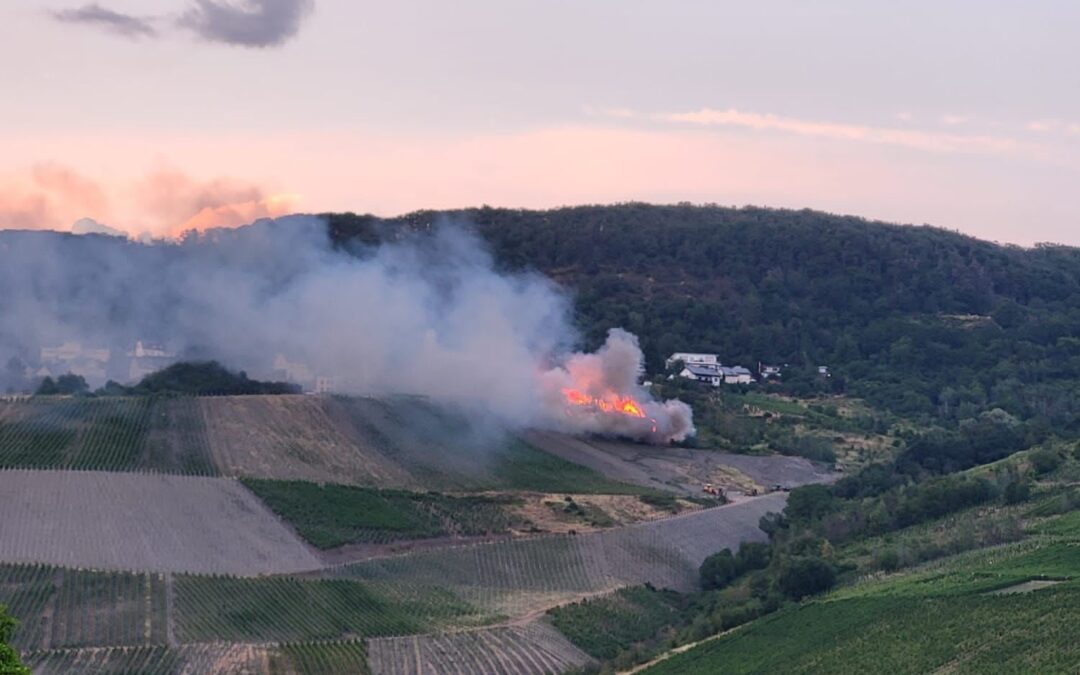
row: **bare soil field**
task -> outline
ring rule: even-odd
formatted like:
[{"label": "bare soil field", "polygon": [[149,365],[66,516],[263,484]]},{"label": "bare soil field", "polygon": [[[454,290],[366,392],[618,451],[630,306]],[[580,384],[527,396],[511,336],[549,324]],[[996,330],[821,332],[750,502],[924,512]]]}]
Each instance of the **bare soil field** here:
[{"label": "bare soil field", "polygon": [[431,673],[455,673],[463,675],[540,675],[563,672],[587,665],[593,660],[545,622],[536,621],[528,624],[422,636],[370,639],[367,644],[369,667],[373,675],[421,675]]},{"label": "bare soil field", "polygon": [[75,567],[120,570],[175,571],[245,575],[306,570],[319,567],[319,559],[253,495],[233,480],[214,478],[146,474],[9,470],[0,472],[0,499],[5,513],[0,522],[0,562],[38,562]]},{"label": "bare soil field", "polygon": [[592,439],[579,439],[555,432],[529,431],[523,437],[532,445],[567,460],[589,467],[612,479],[684,494],[699,494],[704,483],[711,482],[726,489],[746,492],[753,489],[761,491],[775,484],[790,488],[812,483],[827,482],[835,476],[827,468],[800,457],[743,455],[716,451],[654,446],[615,441]]}]

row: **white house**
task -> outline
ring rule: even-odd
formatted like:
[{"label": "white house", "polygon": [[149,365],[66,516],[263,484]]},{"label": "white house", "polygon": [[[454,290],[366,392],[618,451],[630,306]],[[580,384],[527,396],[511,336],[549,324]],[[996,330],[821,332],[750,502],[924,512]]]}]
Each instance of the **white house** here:
[{"label": "white house", "polygon": [[129,355],[131,359],[128,372],[128,380],[135,383],[148,375],[163,369],[173,364],[176,359],[176,355],[170,352],[162,345],[138,340]]},{"label": "white house", "polygon": [[719,356],[715,354],[693,353],[675,353],[665,361],[667,368],[672,368],[677,361],[682,361],[685,365],[708,366],[715,368],[720,366]]},{"label": "white house", "polygon": [[779,378],[782,374],[782,367],[777,365],[768,365],[759,362],[759,373],[763,381],[772,378]]},{"label": "white house", "polygon": [[690,379],[709,384],[712,386],[720,386],[724,381],[724,376],[719,368],[696,365],[686,365],[679,374],[680,377]]}]

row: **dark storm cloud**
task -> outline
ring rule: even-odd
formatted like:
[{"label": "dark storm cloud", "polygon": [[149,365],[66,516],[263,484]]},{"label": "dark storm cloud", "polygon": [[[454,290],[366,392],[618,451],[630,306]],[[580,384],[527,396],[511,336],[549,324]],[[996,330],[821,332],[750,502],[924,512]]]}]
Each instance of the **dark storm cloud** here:
[{"label": "dark storm cloud", "polygon": [[91,3],[79,7],[52,12],[52,16],[60,22],[87,25],[99,28],[130,38],[155,37],[157,32],[149,19],[131,15],[111,10],[95,3]]},{"label": "dark storm cloud", "polygon": [[193,31],[204,40],[246,47],[269,47],[280,46],[297,34],[303,21],[313,8],[313,0],[248,0],[242,3],[228,2],[224,0],[195,0],[194,4],[180,17],[180,25]]}]

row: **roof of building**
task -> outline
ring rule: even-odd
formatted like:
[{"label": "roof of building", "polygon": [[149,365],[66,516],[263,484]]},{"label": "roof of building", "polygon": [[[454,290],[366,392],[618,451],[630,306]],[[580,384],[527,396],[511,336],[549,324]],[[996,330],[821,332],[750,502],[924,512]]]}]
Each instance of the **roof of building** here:
[{"label": "roof of building", "polygon": [[713,377],[718,376],[721,374],[719,370],[715,368],[707,367],[691,364],[686,364],[685,369],[690,371],[694,375],[700,377]]},{"label": "roof of building", "polygon": [[724,376],[741,376],[745,375],[752,376],[752,373],[747,368],[740,366],[736,366],[732,367],[721,367],[720,370]]}]

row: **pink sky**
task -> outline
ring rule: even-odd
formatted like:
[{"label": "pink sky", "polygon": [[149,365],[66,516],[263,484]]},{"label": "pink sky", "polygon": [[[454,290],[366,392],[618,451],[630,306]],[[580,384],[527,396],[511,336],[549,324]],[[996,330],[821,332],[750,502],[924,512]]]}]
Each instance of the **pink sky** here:
[{"label": "pink sky", "polygon": [[[235,43],[239,38],[185,18],[186,0],[104,3],[111,15],[87,14],[78,2],[14,0],[0,9],[0,85],[7,94],[0,118],[0,227],[67,228],[84,216],[131,233],[174,234],[185,228],[235,224],[294,211],[352,211],[391,215],[417,209],[487,205],[536,208],[633,200],[812,208],[898,222],[928,223],[1008,243],[1051,241],[1080,245],[1080,102],[1074,69],[1080,48],[1056,41],[1060,20],[1080,18],[1072,7],[1052,2],[1021,10],[1004,3],[982,3],[979,22],[961,7],[922,7],[939,21],[930,26],[853,2],[825,2],[813,13],[798,2],[769,2],[767,11],[735,3],[525,2],[513,8],[486,0],[447,4],[411,0],[389,7],[325,0],[303,5],[295,16],[259,17],[262,46]],[[853,40],[840,48],[828,32]],[[959,37],[969,40],[969,51],[956,51]],[[1010,61],[996,55],[1007,44]]]}]

